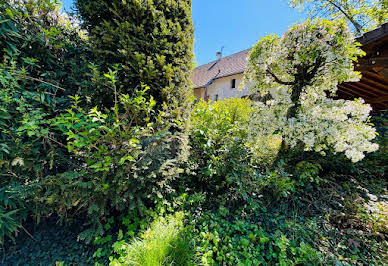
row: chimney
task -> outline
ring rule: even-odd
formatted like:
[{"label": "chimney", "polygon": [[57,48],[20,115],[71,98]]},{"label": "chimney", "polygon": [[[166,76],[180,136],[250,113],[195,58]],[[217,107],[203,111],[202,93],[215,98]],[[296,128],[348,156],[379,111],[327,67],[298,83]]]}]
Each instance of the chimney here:
[{"label": "chimney", "polygon": [[222,51],[221,53],[220,51],[216,53],[216,57],[218,61],[219,60],[222,58]]}]

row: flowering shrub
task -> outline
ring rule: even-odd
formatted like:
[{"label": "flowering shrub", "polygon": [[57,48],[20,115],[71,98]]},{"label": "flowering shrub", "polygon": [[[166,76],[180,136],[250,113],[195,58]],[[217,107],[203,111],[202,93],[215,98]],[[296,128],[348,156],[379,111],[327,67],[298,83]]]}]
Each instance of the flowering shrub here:
[{"label": "flowering shrub", "polygon": [[[354,162],[360,161],[366,154],[377,150],[378,145],[370,142],[376,135],[375,130],[368,121],[371,108],[360,99],[354,101],[336,100],[327,97],[335,94],[339,83],[347,81],[358,81],[360,74],[353,69],[353,60],[364,54],[354,42],[354,37],[343,22],[322,20],[313,21],[309,20],[303,24],[291,27],[280,39],[273,35],[264,38],[257,43],[251,52],[245,76],[245,83],[249,84],[251,91],[260,95],[261,99],[251,117],[249,133],[251,140],[260,139],[273,138],[275,142],[282,138],[278,158],[284,155],[289,148],[301,148],[305,151],[314,151],[325,155],[327,150],[336,153],[342,152]],[[276,158],[275,151],[269,158]],[[259,140],[258,144],[263,145]]]}]

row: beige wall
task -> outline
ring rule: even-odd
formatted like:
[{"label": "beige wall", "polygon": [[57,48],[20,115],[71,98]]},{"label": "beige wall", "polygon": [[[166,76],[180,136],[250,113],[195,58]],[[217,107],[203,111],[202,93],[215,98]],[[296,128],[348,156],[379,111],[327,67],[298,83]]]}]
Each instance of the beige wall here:
[{"label": "beige wall", "polygon": [[200,98],[204,99],[205,97],[205,88],[198,88],[194,89],[194,95],[196,98]]},{"label": "beige wall", "polygon": [[[210,100],[216,100],[216,95],[218,95],[218,100],[223,100],[221,99],[236,97],[236,98],[240,98],[243,96],[249,95],[249,91],[247,89],[239,90],[239,86],[242,80],[243,76],[242,72],[241,74],[238,74],[230,76],[217,79],[208,87],[207,94]],[[236,79],[236,88],[232,88],[232,79]]]}]

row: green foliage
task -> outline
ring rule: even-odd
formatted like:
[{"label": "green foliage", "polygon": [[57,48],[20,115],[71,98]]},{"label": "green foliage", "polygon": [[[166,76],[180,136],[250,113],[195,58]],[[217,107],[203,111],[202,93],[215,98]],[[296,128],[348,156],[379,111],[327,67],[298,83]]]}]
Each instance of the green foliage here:
[{"label": "green foliage", "polygon": [[148,266],[159,265],[195,265],[194,256],[194,252],[192,242],[189,237],[183,224],[183,213],[179,212],[175,214],[165,217],[159,217],[142,235],[140,239],[134,239],[128,244],[119,237],[117,242],[113,244],[114,251],[119,254],[119,258],[111,260],[110,265],[144,265]]},{"label": "green foliage", "polygon": [[190,162],[192,163],[194,173],[191,179],[192,185],[202,190],[214,193],[229,193],[230,199],[241,198],[247,198],[250,191],[254,190],[255,169],[251,165],[251,155],[250,150],[246,145],[247,132],[246,128],[251,110],[251,102],[247,99],[226,99],[226,100],[214,102],[210,104],[200,101],[195,107],[192,113],[191,122],[190,140],[191,152]]},{"label": "green foliage", "polygon": [[263,264],[280,265],[295,265],[299,264],[308,265],[319,265],[322,261],[322,256],[318,251],[297,237],[288,237],[280,229],[273,232],[266,231],[265,227],[261,227],[255,223],[243,218],[234,220],[227,219],[221,214],[215,214],[207,213],[195,221],[198,231],[196,240],[197,250],[202,255],[201,262],[205,265],[259,265]]},{"label": "green foliage", "polygon": [[[12,5],[6,1],[1,1],[0,6],[0,155],[1,192],[2,202],[0,207],[4,215],[8,213],[8,230],[15,230],[26,216],[29,211],[33,210],[39,221],[40,215],[50,213],[48,209],[43,206],[45,201],[40,183],[48,176],[64,171],[67,167],[68,154],[59,142],[60,136],[50,128],[50,119],[68,105],[67,95],[73,92],[79,84],[83,76],[80,55],[83,51],[84,41],[75,27],[70,23],[68,19],[59,13],[58,1],[17,1]],[[17,225],[11,227],[16,221]]]},{"label": "green foliage", "polygon": [[[193,40],[193,29],[191,15],[191,0],[166,1],[151,1],[126,1],[116,0],[112,1],[100,0],[77,0],[76,5],[82,18],[83,25],[89,34],[91,50],[97,59],[97,63],[102,67],[104,72],[114,64],[118,64],[122,67],[118,74],[118,89],[125,94],[131,94],[143,84],[150,87],[149,94],[153,96],[160,106],[166,102],[173,111],[178,107],[187,108],[187,100],[190,93],[189,88],[193,56],[192,52]],[[103,88],[98,91],[89,91],[94,96],[92,100],[96,103],[104,102],[104,105],[112,104],[113,100],[111,93]],[[175,118],[179,118],[181,114],[174,111]]]},{"label": "green foliage", "polygon": [[1,235],[0,243],[4,243],[4,237],[7,237],[13,240],[14,240],[14,238],[13,234],[17,231],[20,226],[21,222],[19,217],[14,217],[18,215],[18,210],[12,210],[7,212],[6,213],[2,207],[0,210],[0,237]]},{"label": "green foliage", "polygon": [[112,245],[118,242],[122,243],[122,240],[130,241],[136,237],[140,236],[141,232],[145,231],[149,225],[149,221],[152,221],[152,217],[157,217],[158,213],[150,209],[145,212],[145,215],[141,215],[135,211],[128,214],[123,213],[118,217],[112,216],[105,220],[104,229],[104,235],[95,237],[93,243],[95,250],[93,255],[93,259],[97,265],[107,265],[112,260],[119,257],[112,247]]},{"label": "green foliage", "polygon": [[[171,185],[171,181],[178,177],[182,170],[177,167],[178,163],[175,151],[178,142],[177,137],[172,135],[169,129],[171,123],[166,122],[165,112],[155,110],[156,103],[151,95],[147,100],[147,92],[149,88],[144,86],[132,98],[127,94],[118,94],[116,87],[116,69],[104,75],[106,86],[111,88],[115,101],[114,106],[109,110],[101,111],[96,107],[90,110],[86,110],[80,106],[80,97],[74,95],[72,107],[55,119],[53,125],[67,137],[67,148],[79,166],[75,169],[70,178],[58,176],[50,179],[47,186],[51,187],[50,204],[63,206],[59,209],[69,209],[73,207],[87,209],[89,215],[93,217],[105,216],[115,211],[124,212],[138,211],[154,204],[159,200],[169,195],[174,189]],[[97,232],[102,234],[101,225]]]},{"label": "green foliage", "polygon": [[[73,19],[59,12],[59,0],[20,0],[0,3],[0,243],[4,245],[4,264],[46,264],[145,265],[266,265],[375,264],[386,261],[386,190],[386,113],[375,119],[380,149],[376,154],[369,154],[362,163],[352,164],[334,155],[322,159],[321,155],[295,151],[273,168],[264,162],[280,146],[281,138],[254,138],[250,128],[255,107],[248,99],[232,99],[211,103],[199,102],[189,117],[189,80],[192,56],[192,28],[190,0],[77,1],[85,32],[79,29]],[[309,52],[302,49],[303,61]],[[191,147],[188,160],[187,140]],[[82,240],[94,241],[87,246]],[[190,132],[186,127],[191,122]]]},{"label": "green foliage", "polygon": [[388,18],[388,3],[384,0],[374,0],[370,1],[364,0],[312,0],[289,0],[291,7],[303,8],[302,7],[309,9],[309,15],[313,17],[321,16],[326,18],[328,17],[332,19],[342,19],[350,23],[359,35],[362,33],[375,28],[380,25],[386,22]]},{"label": "green foliage", "polygon": [[373,179],[384,179],[386,174],[388,171],[388,116],[388,112],[386,111],[372,117],[371,121],[376,127],[378,134],[376,139],[379,146],[379,150],[374,153],[370,154],[362,161],[356,165],[352,166],[353,170],[361,177]]},{"label": "green foliage", "polygon": [[287,198],[291,193],[295,191],[295,180],[293,179],[291,174],[287,173],[284,169],[280,163],[279,167],[274,170],[261,175],[260,176],[260,187],[263,193],[278,200],[281,198]]},{"label": "green foliage", "polygon": [[302,161],[295,165],[295,173],[297,177],[297,185],[302,188],[305,189],[311,190],[312,188],[312,184],[318,184],[318,186],[320,182],[326,181],[319,176],[321,169],[322,171],[322,167],[321,165],[317,163],[313,163],[306,161]]},{"label": "green foliage", "polygon": [[[126,5],[145,11],[144,26],[154,28],[154,15],[161,19],[158,38],[165,34],[165,40],[155,45],[153,36],[139,32],[138,26],[123,37],[131,37],[131,43],[135,46],[126,51],[131,55],[122,57],[112,46],[116,58],[110,55],[106,57],[109,47],[102,52],[92,31],[87,38],[74,19],[60,12],[60,2],[55,0],[22,0],[11,4],[1,1],[0,36],[1,57],[0,68],[0,170],[2,178],[1,200],[2,221],[7,221],[8,226],[0,224],[2,231],[1,239],[19,227],[22,220],[31,214],[39,222],[41,217],[56,214],[62,219],[71,219],[83,215],[91,226],[79,236],[88,240],[104,232],[101,219],[116,212],[142,211],[169,195],[174,189],[171,183],[182,171],[178,165],[186,156],[185,122],[180,107],[188,107],[187,102],[192,53],[192,30],[190,5],[182,1],[181,5],[159,4],[151,11],[136,3]],[[99,22],[94,21],[93,29],[101,29]],[[115,19],[112,23],[118,27],[113,30],[122,30]],[[127,71],[133,63],[137,66],[136,70]],[[81,14],[86,16],[82,21],[89,21],[82,8]],[[89,108],[92,102],[100,105]],[[135,23],[140,22],[136,17],[132,17]],[[158,65],[152,68],[152,60]],[[120,26],[128,27],[124,21]],[[113,44],[123,45],[122,41]],[[148,60],[142,63],[143,57]],[[139,41],[136,45],[133,40]]]}]

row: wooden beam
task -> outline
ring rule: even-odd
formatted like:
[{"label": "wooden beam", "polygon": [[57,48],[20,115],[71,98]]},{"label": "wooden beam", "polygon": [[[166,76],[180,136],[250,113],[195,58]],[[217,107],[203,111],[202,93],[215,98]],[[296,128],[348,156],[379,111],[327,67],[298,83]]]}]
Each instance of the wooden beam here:
[{"label": "wooden beam", "polygon": [[374,71],[363,71],[362,74],[363,77],[368,77],[370,79],[376,81],[374,82],[378,82],[386,85],[388,84],[388,79],[384,78],[384,76],[378,75],[379,74],[372,72]]},{"label": "wooden beam", "polygon": [[349,92],[344,89],[339,84],[338,88],[339,86],[339,90],[337,91],[337,95],[339,93],[343,93],[348,95],[352,97],[354,97],[354,94]]},{"label": "wooden beam", "polygon": [[359,70],[356,68],[370,67],[368,66],[377,67],[388,67],[388,57],[373,57],[375,58],[363,59],[358,59],[356,64],[355,65],[356,70]]},{"label": "wooden beam", "polygon": [[354,83],[350,83],[351,82],[347,83],[340,84],[343,85],[353,92],[358,91],[358,94],[368,97],[378,96],[378,95],[382,93],[382,92],[377,93],[372,89],[370,87],[364,86],[361,85],[361,82]]},{"label": "wooden beam", "polygon": [[364,100],[368,103],[379,103],[388,102],[388,94],[386,95],[380,96],[373,98],[367,98]]},{"label": "wooden beam", "polygon": [[362,97],[362,95],[359,91],[355,91],[345,86],[343,85],[345,84],[341,84],[340,86],[339,84],[340,91],[344,91],[343,92],[347,91],[347,94],[351,95],[355,98],[358,97]]},{"label": "wooden beam", "polygon": [[379,94],[383,93],[388,93],[388,86],[384,85],[385,84],[380,83],[368,78],[369,77],[364,77],[356,84],[358,84],[370,90],[372,90],[378,93]]},{"label": "wooden beam", "polygon": [[388,58],[379,58],[377,59],[358,59],[359,62],[355,64],[354,69],[357,71],[362,71],[360,72],[367,71],[372,71],[377,68],[388,68]]},{"label": "wooden beam", "polygon": [[386,94],[388,91],[388,90],[381,86],[376,85],[375,83],[365,78],[356,83],[351,83],[355,86],[359,87],[359,88],[376,95]]}]

